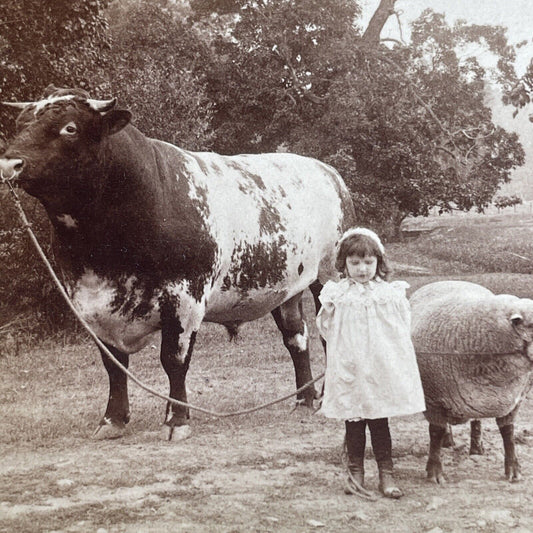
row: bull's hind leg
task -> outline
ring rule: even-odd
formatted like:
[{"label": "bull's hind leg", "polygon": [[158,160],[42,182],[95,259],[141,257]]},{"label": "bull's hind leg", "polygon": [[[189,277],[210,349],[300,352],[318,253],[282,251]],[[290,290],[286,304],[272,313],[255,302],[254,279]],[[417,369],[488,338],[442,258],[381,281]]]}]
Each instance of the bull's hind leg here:
[{"label": "bull's hind leg", "polygon": [[[93,436],[98,439],[109,439],[121,437],[125,429],[125,425],[129,422],[130,416],[126,374],[115,364],[103,350],[99,347],[100,353],[109,378],[109,395],[108,402],[105,414]],[[122,352],[108,345],[106,346],[112,354],[121,364],[127,368],[129,363],[129,355]]]},{"label": "bull's hind leg", "polygon": [[[283,341],[291,356],[294,366],[296,378],[296,386],[298,389],[313,379],[310,365],[308,332],[303,313],[302,297],[302,293],[299,293],[272,311],[273,316],[277,325],[283,336]],[[312,407],[316,394],[315,387],[312,385],[297,394],[297,399],[308,407]]]}]

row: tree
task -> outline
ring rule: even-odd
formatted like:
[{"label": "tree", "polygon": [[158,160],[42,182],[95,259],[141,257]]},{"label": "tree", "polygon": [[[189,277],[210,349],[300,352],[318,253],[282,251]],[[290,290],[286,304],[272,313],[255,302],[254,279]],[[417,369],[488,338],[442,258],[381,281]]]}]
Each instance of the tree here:
[{"label": "tree", "polygon": [[[74,85],[93,90],[103,85],[106,79],[97,76],[102,50],[109,44],[106,35],[106,21],[102,14],[103,9],[108,0],[19,0],[0,10],[0,100],[14,100],[27,101],[37,98],[48,84],[53,83],[59,86],[70,86]],[[0,123],[4,126],[0,132],[0,141],[13,133],[12,111],[0,105]]]},{"label": "tree", "polygon": [[[226,5],[218,34],[213,36],[211,44],[217,51],[219,60],[214,64],[214,68],[208,75],[209,93],[216,107],[214,122],[216,133],[215,149],[223,153],[272,151],[287,140],[287,134],[298,124],[302,124],[322,107],[325,96],[338,68],[337,48],[346,34],[354,31],[352,23],[359,12],[358,4],[350,0],[272,0],[259,2],[244,0],[235,0],[231,4],[238,14],[237,19],[228,15],[229,6]],[[200,15],[217,10],[218,1],[203,0]],[[193,9],[199,2],[192,2]]]},{"label": "tree", "polygon": [[515,206],[523,203],[522,199],[516,195],[505,196],[507,195],[500,195],[495,197],[493,202],[495,207],[497,208],[499,212],[506,207]]},{"label": "tree", "polygon": [[[19,0],[0,11],[0,100],[15,101],[30,101],[39,97],[45,87],[51,83],[69,86],[75,85],[95,90],[105,85],[105,78],[100,70],[102,51],[109,44],[106,35],[106,22],[101,12],[107,2],[103,0]],[[15,316],[30,312],[38,315],[38,321],[32,321],[36,329],[55,331],[66,320],[71,320],[69,312],[19,224],[18,216],[7,191],[3,190],[0,196],[0,283],[2,323],[8,322]],[[50,225],[42,207],[31,197],[20,195],[23,206],[31,216],[33,230],[50,254]],[[15,111],[5,106],[0,106],[0,152],[6,139],[14,133]]]},{"label": "tree", "polygon": [[[483,100],[487,73],[474,57],[464,60],[458,52],[472,42],[481,43],[498,57],[497,80],[508,87],[507,99],[518,107],[527,103],[533,86],[533,66],[519,83],[512,68],[513,50],[508,45],[502,28],[458,23],[450,27],[442,15],[426,10],[414,24],[411,44],[379,40],[382,26],[394,12],[395,0],[382,0],[366,29],[359,26],[360,3],[353,0],[152,0],[114,0],[105,11],[107,0],[22,0],[0,14],[0,100],[32,100],[48,84],[85,87],[98,98],[114,94],[134,112],[134,123],[147,134],[193,149],[211,149],[223,153],[287,150],[312,156],[332,164],[341,172],[351,190],[361,222],[393,233],[406,215],[425,215],[433,205],[442,210],[485,208],[501,184],[509,180],[511,170],[523,162],[523,152],[516,136],[496,126]],[[0,142],[12,132],[13,111],[0,108]],[[1,272],[8,278],[25,279],[21,265],[13,270]],[[8,230],[13,227],[13,217],[5,216],[3,222]],[[31,282],[27,288],[29,294],[40,286]],[[4,199],[0,197],[0,211],[7,213]]]},{"label": "tree", "polygon": [[187,20],[187,10],[179,12],[174,3],[163,0],[150,2],[126,0],[115,1],[107,13],[110,23],[110,37],[112,44],[106,55],[106,62],[114,73],[110,83],[110,92],[133,112],[135,125],[145,134],[191,149],[202,150],[209,149],[212,143],[213,133],[211,124],[213,111],[213,106],[206,92],[205,72],[210,70],[211,52]]},{"label": "tree", "polygon": [[[391,47],[383,45],[378,38],[383,24],[393,11],[395,0],[383,0],[364,33],[353,24],[359,14],[357,3],[340,0],[277,0],[258,2],[233,0],[230,4],[239,14],[230,27],[230,39],[221,31],[218,46],[224,59],[219,70],[211,74],[212,97],[216,104],[216,149],[226,152],[285,149],[314,156],[331,163],[339,169],[350,186],[363,223],[372,220],[397,229],[405,215],[426,215],[431,207],[438,206],[441,210],[485,208],[501,183],[508,181],[512,168],[523,163],[523,152],[517,138],[492,124],[491,112],[484,104],[485,71],[474,58],[462,62],[457,50],[472,42],[481,42],[499,58],[497,75],[500,81],[513,79],[513,51],[507,44],[502,28],[470,25],[460,21],[453,28],[447,25],[443,16],[425,11],[413,27],[413,42],[408,46],[397,43]],[[202,0],[204,11],[209,0]]]}]

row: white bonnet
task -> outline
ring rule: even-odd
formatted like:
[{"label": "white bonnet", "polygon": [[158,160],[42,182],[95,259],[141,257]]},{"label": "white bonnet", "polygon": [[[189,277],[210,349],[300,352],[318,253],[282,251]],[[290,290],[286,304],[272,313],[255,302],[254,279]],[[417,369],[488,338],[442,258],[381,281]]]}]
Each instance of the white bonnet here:
[{"label": "white bonnet", "polygon": [[381,254],[385,253],[384,247],[378,235],[373,231],[369,229],[361,227],[354,227],[356,228],[351,228],[344,233],[337,243],[338,248],[344,240],[355,235],[363,235],[368,237],[372,239],[376,244]]}]

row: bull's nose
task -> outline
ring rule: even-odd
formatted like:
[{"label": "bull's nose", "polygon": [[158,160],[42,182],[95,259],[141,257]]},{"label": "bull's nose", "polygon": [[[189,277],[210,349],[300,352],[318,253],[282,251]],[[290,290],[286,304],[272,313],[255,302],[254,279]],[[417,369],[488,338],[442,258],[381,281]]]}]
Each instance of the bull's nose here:
[{"label": "bull's nose", "polygon": [[24,166],[24,160],[17,158],[0,158],[0,178],[7,180],[15,178],[22,170]]}]

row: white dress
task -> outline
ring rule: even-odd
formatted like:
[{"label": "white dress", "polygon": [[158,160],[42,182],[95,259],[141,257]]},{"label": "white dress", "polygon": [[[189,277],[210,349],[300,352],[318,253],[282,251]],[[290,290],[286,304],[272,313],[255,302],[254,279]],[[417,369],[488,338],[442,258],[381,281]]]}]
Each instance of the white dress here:
[{"label": "white dress", "polygon": [[317,325],[320,333],[327,343],[327,362],[324,393],[321,411],[326,417],[346,420],[373,419],[417,413],[425,410],[424,396],[418,367],[410,333],[410,306],[405,293],[408,284],[404,281],[386,282],[381,280],[371,281],[366,286],[350,279],[343,279],[339,282],[327,281],[320,294],[321,308],[317,316]]}]

